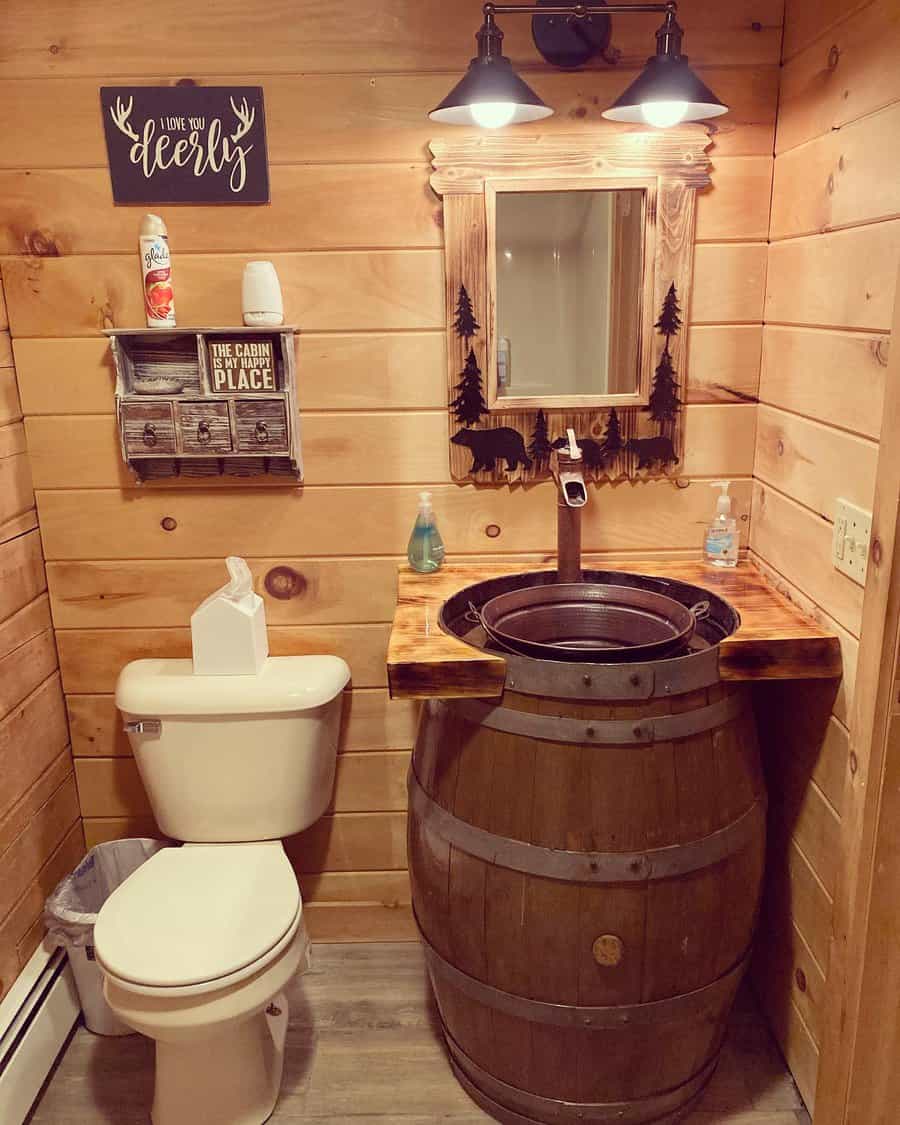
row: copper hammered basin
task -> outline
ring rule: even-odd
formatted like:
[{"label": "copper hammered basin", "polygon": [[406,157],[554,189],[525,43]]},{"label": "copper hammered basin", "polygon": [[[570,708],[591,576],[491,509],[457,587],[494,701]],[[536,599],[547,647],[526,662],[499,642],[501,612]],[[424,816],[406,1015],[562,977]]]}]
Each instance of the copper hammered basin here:
[{"label": "copper hammered basin", "polygon": [[489,599],[481,608],[479,616],[484,630],[498,645],[523,655],[546,659],[607,662],[655,659],[676,654],[686,649],[692,637],[700,607],[690,608],[667,596],[650,590],[604,583],[577,583],[544,585],[508,591]]}]

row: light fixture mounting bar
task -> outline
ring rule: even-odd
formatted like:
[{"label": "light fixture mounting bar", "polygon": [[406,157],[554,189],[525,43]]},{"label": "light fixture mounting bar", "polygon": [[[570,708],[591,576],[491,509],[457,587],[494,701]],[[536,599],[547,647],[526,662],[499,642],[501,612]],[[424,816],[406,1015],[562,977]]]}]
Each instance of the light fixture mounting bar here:
[{"label": "light fixture mounting bar", "polygon": [[677,4],[671,1],[666,3],[606,4],[599,8],[592,8],[584,4],[554,5],[520,4],[504,4],[484,3],[483,12],[486,17],[491,16],[512,14],[549,15],[565,15],[577,19],[583,19],[593,15],[612,15],[633,13],[670,13],[674,15],[677,10]]},{"label": "light fixture mounting bar", "polygon": [[528,4],[502,4],[489,0],[483,6],[484,24],[478,40],[492,51],[502,40],[495,18],[510,15],[530,15],[532,19],[532,37],[538,51],[549,64],[563,69],[578,70],[599,54],[605,58],[610,39],[612,15],[652,13],[664,15],[663,25],[657,30],[657,54],[680,54],[681,30],[676,20],[677,4],[675,0],[658,3],[606,3],[602,0],[585,3],[556,4],[542,0]]}]

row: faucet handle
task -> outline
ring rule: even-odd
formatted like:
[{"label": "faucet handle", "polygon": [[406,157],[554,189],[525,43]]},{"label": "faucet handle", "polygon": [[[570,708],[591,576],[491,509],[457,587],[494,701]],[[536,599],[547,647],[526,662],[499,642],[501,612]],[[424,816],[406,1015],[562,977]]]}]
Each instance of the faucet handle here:
[{"label": "faucet handle", "polygon": [[558,451],[562,456],[558,458],[558,473],[557,478],[563,504],[570,508],[581,508],[587,503],[587,494],[582,467],[582,451],[576,440],[574,429],[567,428],[568,449]]}]

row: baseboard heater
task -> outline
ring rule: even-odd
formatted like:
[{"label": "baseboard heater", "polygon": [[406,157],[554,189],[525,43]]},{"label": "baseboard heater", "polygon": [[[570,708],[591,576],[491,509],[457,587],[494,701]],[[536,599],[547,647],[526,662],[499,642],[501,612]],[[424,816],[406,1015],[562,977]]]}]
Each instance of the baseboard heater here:
[{"label": "baseboard heater", "polygon": [[65,953],[58,949],[49,950],[39,947],[0,1004],[0,1121],[5,1125],[23,1125],[80,1012],[74,979]]}]

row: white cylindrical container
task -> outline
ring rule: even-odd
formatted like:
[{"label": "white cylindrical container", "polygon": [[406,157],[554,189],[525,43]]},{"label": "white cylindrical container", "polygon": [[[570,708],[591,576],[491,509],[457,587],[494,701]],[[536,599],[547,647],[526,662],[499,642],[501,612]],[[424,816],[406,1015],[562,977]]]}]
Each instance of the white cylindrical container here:
[{"label": "white cylindrical container", "polygon": [[245,266],[242,283],[242,304],[244,325],[255,327],[280,326],[284,321],[284,313],[281,287],[274,265],[271,261],[251,261]]},{"label": "white cylindrical container", "polygon": [[148,327],[170,329],[176,326],[175,309],[167,231],[164,221],[158,215],[148,214],[143,217],[140,229],[139,240],[145,312]]}]

